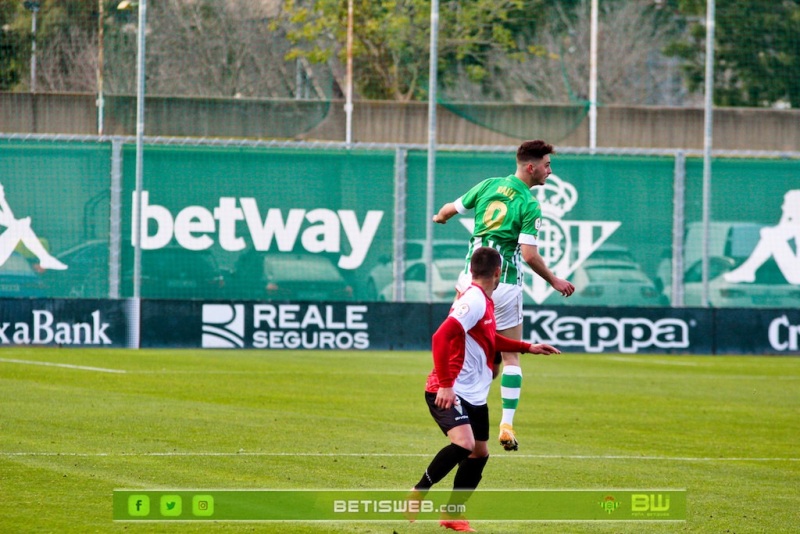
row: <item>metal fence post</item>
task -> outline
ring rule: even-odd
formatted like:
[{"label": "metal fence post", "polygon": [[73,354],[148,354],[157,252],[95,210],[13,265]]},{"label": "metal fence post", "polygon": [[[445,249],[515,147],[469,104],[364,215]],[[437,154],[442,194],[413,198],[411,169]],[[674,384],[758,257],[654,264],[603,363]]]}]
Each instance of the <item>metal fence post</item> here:
[{"label": "metal fence post", "polygon": [[123,140],[119,139],[112,139],[111,175],[110,180],[110,204],[109,208],[110,218],[109,234],[108,297],[112,299],[118,299],[120,295],[121,238],[121,217],[122,173],[121,169]]},{"label": "metal fence post", "polygon": [[684,243],[685,221],[685,188],[686,160],[684,151],[678,151],[675,156],[673,195],[672,259],[671,294],[671,306],[676,307],[683,307],[684,303]]},{"label": "metal fence post", "polygon": [[396,302],[405,302],[405,286],[404,282],[405,260],[406,223],[407,199],[407,151],[404,147],[395,149],[394,206],[393,264],[393,297]]}]

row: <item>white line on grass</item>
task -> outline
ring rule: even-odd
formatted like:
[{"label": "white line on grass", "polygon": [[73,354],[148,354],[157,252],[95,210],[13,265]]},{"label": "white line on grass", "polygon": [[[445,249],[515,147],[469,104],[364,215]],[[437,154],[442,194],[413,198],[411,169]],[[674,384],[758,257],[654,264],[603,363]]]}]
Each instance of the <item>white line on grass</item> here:
[{"label": "white line on grass", "polygon": [[128,372],[124,370],[84,366],[49,362],[33,361],[10,359],[0,358],[0,362],[7,363],[12,363],[34,365],[48,366],[73,369],[80,370],[100,372],[111,373],[124,373]]},{"label": "white line on grass", "polygon": [[615,356],[609,356],[608,359],[616,361],[624,362],[652,364],[683,366],[690,366],[694,367],[699,366],[697,362],[673,360],[663,360],[650,357],[644,358],[634,358]]},{"label": "white line on grass", "polygon": [[[269,457],[429,457],[429,454],[406,453],[299,453],[279,452],[275,453],[263,452],[143,452],[115,452],[82,453],[76,452],[12,452],[0,451],[0,456],[11,457],[56,457],[60,456],[71,457],[222,457],[250,456]],[[508,455],[494,455],[493,458],[508,459],[521,458],[532,459],[595,460],[633,460],[656,461],[700,462],[798,462],[800,458],[762,457],[680,457],[658,456],[614,455],[530,455],[510,454]]]}]

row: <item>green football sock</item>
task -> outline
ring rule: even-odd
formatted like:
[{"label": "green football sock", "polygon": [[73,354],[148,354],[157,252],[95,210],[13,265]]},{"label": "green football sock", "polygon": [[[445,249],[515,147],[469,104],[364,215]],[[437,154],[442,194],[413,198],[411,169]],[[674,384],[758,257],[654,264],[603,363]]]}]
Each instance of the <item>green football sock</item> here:
[{"label": "green football sock", "polygon": [[522,378],[522,372],[520,366],[504,366],[501,379],[502,417],[501,424],[505,423],[513,426],[513,420],[517,407],[520,395]]}]

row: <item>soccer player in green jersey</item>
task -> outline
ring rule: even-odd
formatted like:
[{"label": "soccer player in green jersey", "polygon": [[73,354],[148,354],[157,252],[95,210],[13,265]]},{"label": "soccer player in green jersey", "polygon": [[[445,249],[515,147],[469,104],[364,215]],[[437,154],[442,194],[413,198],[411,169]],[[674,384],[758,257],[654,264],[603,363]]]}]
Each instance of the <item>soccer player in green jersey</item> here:
[{"label": "soccer player in green jersey", "polygon": [[[543,185],[551,172],[550,154],[554,153],[553,146],[541,140],[523,142],[517,150],[517,168],[515,174],[505,177],[488,178],[477,184],[454,202],[445,204],[433,218],[433,222],[443,224],[458,213],[465,214],[474,209],[474,228],[469,247],[465,269],[456,286],[457,291],[462,291],[470,285],[469,263],[472,253],[478,247],[487,246],[498,250],[503,258],[500,284],[493,297],[498,334],[516,340],[522,340],[522,284],[521,259],[558,292],[568,298],[575,290],[573,284],[554,275],[547,266],[538,251],[538,232],[541,225],[541,207],[531,191],[532,187]],[[522,377],[518,353],[503,352],[503,368],[501,390],[503,412],[500,428],[499,441],[506,450],[518,450],[518,443],[512,426],[520,394]]]}]

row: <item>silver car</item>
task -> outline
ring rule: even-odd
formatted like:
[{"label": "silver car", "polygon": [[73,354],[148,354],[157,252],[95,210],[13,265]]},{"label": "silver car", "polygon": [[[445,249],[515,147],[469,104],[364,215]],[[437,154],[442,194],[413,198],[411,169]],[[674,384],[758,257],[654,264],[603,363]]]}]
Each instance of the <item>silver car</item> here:
[{"label": "silver car", "polygon": [[602,306],[625,306],[644,307],[663,306],[667,304],[667,300],[658,290],[655,284],[640,268],[638,264],[627,261],[607,260],[592,262],[587,260],[582,266],[576,269],[571,278],[572,282],[575,286],[575,292],[568,298],[558,300],[558,304],[567,305]]},{"label": "silver car", "polygon": [[[455,297],[455,285],[459,275],[465,268],[465,258],[443,258],[432,261],[433,270],[431,302],[452,302]],[[428,302],[427,265],[422,259],[410,263],[406,269],[404,277],[404,302]],[[394,284],[390,283],[383,288],[377,297],[379,301],[402,301],[394,295]]]},{"label": "silver car", "polygon": [[[768,261],[757,271],[755,281],[751,283],[737,283],[727,282],[724,278],[724,274],[736,268],[742,262],[728,257],[711,257],[709,261],[709,306],[719,308],[794,308],[800,305],[800,286],[789,284],[773,260]],[[702,260],[694,263],[686,273],[684,284],[684,305],[691,307],[702,306]]]},{"label": "silver car", "polygon": [[[392,285],[394,281],[393,271],[394,267],[392,256],[386,256],[370,271],[366,284],[366,300],[376,300],[386,287]],[[432,245],[433,251],[433,257],[435,261],[442,259],[459,259],[463,268],[468,248],[468,240],[435,240]],[[407,240],[404,248],[405,252],[406,272],[413,262],[423,259],[424,240]],[[455,285],[456,279],[453,278],[451,288]]]}]

